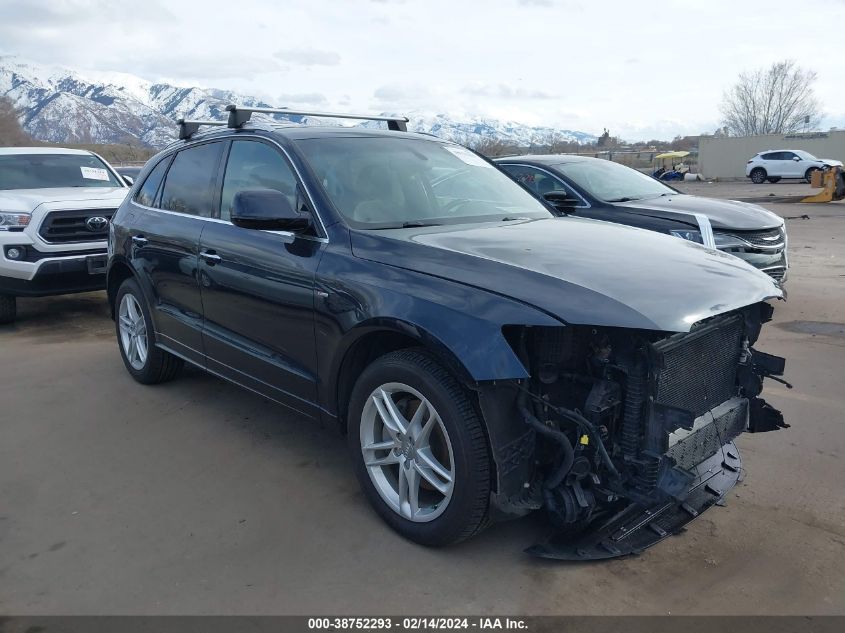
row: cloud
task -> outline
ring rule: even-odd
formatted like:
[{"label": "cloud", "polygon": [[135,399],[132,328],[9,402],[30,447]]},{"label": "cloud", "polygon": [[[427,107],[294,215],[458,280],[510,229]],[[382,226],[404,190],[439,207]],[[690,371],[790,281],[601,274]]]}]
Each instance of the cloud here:
[{"label": "cloud", "polygon": [[377,100],[387,102],[401,102],[407,100],[415,100],[430,96],[430,90],[423,86],[416,84],[399,84],[394,83],[380,86],[372,94]]},{"label": "cloud", "polygon": [[124,67],[132,67],[132,72],[182,80],[217,80],[235,78],[253,79],[262,74],[278,72],[282,70],[282,65],[272,59],[242,56],[235,58],[226,54],[211,56],[205,54],[200,56],[184,55],[178,64],[163,62],[157,56],[146,54],[133,60],[129,57],[122,60]]},{"label": "cloud", "polygon": [[321,93],[313,92],[311,93],[283,94],[278,97],[280,103],[309,104],[322,104],[328,101],[327,97]]},{"label": "cloud", "polygon": [[341,58],[337,52],[320,50],[308,48],[294,48],[276,51],[273,55],[282,61],[297,65],[306,66],[335,66],[340,64]]},{"label": "cloud", "polygon": [[525,6],[551,7],[553,4],[552,0],[519,0],[519,4]]},{"label": "cloud", "polygon": [[467,85],[460,91],[465,94],[478,97],[484,97],[500,99],[513,99],[542,100],[555,99],[559,96],[545,91],[520,87],[515,87],[505,84],[488,84],[475,82]]},{"label": "cloud", "polygon": [[[66,0],[59,2],[52,0],[4,0],[0,9],[0,17],[4,23],[17,30],[34,29],[48,29],[54,27],[65,27],[71,24],[112,23],[119,22],[126,17],[126,9],[109,0]],[[151,24],[165,20],[174,19],[174,15],[157,0],[152,0],[144,5],[144,11],[133,12],[132,19],[136,24],[140,23]]]}]

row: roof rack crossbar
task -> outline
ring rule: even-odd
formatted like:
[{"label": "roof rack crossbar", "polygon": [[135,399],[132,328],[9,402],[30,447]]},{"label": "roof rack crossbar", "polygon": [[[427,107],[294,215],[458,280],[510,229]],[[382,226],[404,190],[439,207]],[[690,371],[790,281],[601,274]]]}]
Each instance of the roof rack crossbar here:
[{"label": "roof rack crossbar", "polygon": [[408,117],[398,117],[345,113],[335,113],[304,111],[280,108],[245,107],[232,104],[225,108],[229,112],[228,127],[233,128],[239,128],[250,119],[252,113],[271,114],[278,114],[332,118],[380,121],[388,122],[388,129],[396,131],[407,131]]},{"label": "roof rack crossbar", "polygon": [[200,126],[223,126],[228,124],[223,121],[188,120],[178,118],[177,123],[179,127],[179,140],[187,140],[198,131]]}]

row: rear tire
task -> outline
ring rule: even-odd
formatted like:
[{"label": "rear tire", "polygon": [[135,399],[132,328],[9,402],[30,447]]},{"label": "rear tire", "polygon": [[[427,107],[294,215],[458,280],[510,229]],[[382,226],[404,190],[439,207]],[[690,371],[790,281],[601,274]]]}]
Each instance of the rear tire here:
[{"label": "rear tire", "polygon": [[13,323],[16,319],[16,296],[0,295],[0,324],[8,324]]},{"label": "rear tire", "polygon": [[353,389],[348,412],[348,441],[355,472],[364,493],[382,519],[403,536],[422,545],[439,546],[455,543],[473,536],[486,526],[491,485],[491,468],[488,443],[480,420],[466,390],[433,355],[421,349],[405,349],[380,357],[364,370]]},{"label": "rear tire", "polygon": [[781,179],[781,177],[770,177],[766,179],[768,180],[768,182],[773,184],[779,182]]},{"label": "rear tire", "polygon": [[130,278],[124,281],[119,288],[115,302],[115,322],[118,344],[125,367],[135,380],[143,384],[155,384],[173,380],[183,367],[183,360],[155,346],[155,334],[150,313],[143,294],[135,280]]},{"label": "rear tire", "polygon": [[750,174],[750,177],[753,183],[758,184],[763,184],[766,180],[768,176],[766,170],[758,167],[752,170]]},{"label": "rear tire", "polygon": [[811,167],[805,172],[804,181],[809,184],[811,181],[813,172],[820,171],[820,169],[816,167]]}]

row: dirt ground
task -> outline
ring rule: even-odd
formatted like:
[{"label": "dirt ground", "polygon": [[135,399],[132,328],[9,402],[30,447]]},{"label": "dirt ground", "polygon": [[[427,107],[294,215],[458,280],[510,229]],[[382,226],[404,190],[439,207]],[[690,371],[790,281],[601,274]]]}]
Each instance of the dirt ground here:
[{"label": "dirt ground", "polygon": [[[522,554],[547,528],[539,517],[498,525],[469,542],[446,549],[427,549],[404,541],[385,526],[369,508],[352,475],[343,439],[333,430],[290,417],[277,405],[193,369],[168,385],[147,388],[133,382],[121,364],[102,293],[20,302],[20,322],[0,329],[0,611],[7,614],[441,614],[474,613],[533,614],[845,614],[845,424],[845,204],[769,206],[789,221],[791,267],[788,303],[777,305],[775,322],[766,328],[759,348],[788,358],[787,377],[794,389],[767,382],[768,400],[783,410],[793,428],[739,439],[748,476],[728,498],[727,507],[711,509],[682,533],[633,558],[588,564],[552,563]],[[690,184],[714,196],[741,197],[751,183]],[[793,185],[760,186],[781,193]]]}]

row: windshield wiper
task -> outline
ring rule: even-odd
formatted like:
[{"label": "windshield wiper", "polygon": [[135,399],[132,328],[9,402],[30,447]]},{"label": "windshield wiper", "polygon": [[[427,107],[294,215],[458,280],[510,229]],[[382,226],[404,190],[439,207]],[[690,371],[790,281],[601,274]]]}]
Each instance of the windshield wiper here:
[{"label": "windshield wiper", "polygon": [[440,226],[442,223],[419,221],[408,221],[402,223],[401,228],[429,227],[430,226]]},{"label": "windshield wiper", "polygon": [[607,200],[607,202],[622,202],[635,201],[640,199],[641,198],[631,197],[622,197],[620,198]]},{"label": "windshield wiper", "polygon": [[507,216],[500,219],[504,222],[515,221],[519,221],[530,220],[531,218],[523,216]]}]

